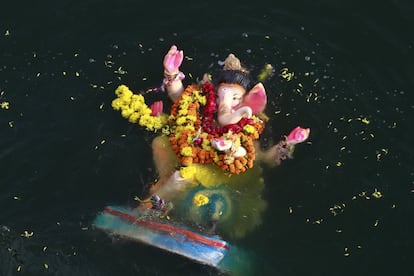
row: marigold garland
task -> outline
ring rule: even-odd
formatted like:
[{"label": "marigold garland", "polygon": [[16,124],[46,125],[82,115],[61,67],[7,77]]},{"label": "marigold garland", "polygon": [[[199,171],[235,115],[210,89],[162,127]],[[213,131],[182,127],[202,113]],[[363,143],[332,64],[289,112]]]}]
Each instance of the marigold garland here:
[{"label": "marigold garland", "polygon": [[145,104],[145,100],[143,96],[139,94],[134,94],[128,87],[124,85],[120,85],[115,91],[117,98],[112,101],[112,107],[116,110],[120,110],[123,117],[127,119],[132,123],[137,123],[142,126],[151,131],[155,131],[160,129],[167,124],[167,115],[163,114],[159,116],[151,116],[151,109]]},{"label": "marigold garland", "polygon": [[[211,83],[205,82],[202,87],[195,85],[188,86],[182,94],[179,100],[173,104],[168,122],[170,126],[171,133],[169,139],[173,149],[180,159],[183,166],[189,166],[194,163],[208,164],[214,162],[224,171],[236,174],[246,171],[247,168],[252,168],[254,163],[255,157],[254,140],[258,139],[264,127],[264,123],[255,116],[249,119],[243,118],[239,123],[221,127],[215,125],[214,115],[216,111],[216,101],[214,88]],[[225,136],[229,136],[246,149],[247,155],[240,157],[234,157],[231,152],[221,152],[212,147],[211,142],[213,138],[219,138]],[[201,107],[203,107],[203,118],[201,118]]]},{"label": "marigold garland", "polygon": [[[115,92],[117,98],[112,101],[112,107],[116,110],[120,110],[122,116],[133,123],[137,123],[142,126],[151,131],[155,131],[162,129],[163,135],[169,135],[169,140],[175,153],[180,159],[182,166],[189,166],[194,163],[206,164],[213,163],[217,164],[223,171],[238,174],[245,171],[248,168],[252,168],[254,164],[255,156],[254,140],[258,139],[264,128],[264,122],[255,116],[249,119],[245,118],[241,119],[238,123],[229,125],[222,127],[217,126],[214,117],[217,107],[214,87],[210,82],[206,82],[202,86],[194,85],[189,85],[180,96],[179,100],[175,102],[172,106],[170,115],[151,116],[151,109],[146,105],[144,97],[139,94],[134,94],[126,85],[120,85]],[[218,151],[212,146],[211,141],[215,138],[224,138],[233,140],[236,146],[241,146],[245,148],[247,152],[245,156],[238,157],[234,157],[232,151],[224,152]]]}]

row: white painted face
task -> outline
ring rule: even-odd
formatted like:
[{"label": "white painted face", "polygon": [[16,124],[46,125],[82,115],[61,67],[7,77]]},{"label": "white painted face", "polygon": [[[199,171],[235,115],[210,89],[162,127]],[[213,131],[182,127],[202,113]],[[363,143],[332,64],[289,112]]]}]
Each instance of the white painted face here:
[{"label": "white painted face", "polygon": [[218,97],[219,101],[219,104],[223,104],[230,105],[231,108],[233,108],[240,104],[243,100],[243,97],[245,93],[245,91],[240,85],[230,84],[220,84],[217,90]]}]

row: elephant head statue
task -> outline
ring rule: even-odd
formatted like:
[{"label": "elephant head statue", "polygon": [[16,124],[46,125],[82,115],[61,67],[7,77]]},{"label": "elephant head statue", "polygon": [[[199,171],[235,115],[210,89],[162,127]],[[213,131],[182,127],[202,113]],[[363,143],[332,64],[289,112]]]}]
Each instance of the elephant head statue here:
[{"label": "elephant head statue", "polygon": [[217,120],[220,126],[224,126],[237,123],[244,117],[249,118],[255,114],[263,111],[266,105],[267,98],[264,86],[260,83],[258,83],[251,88],[251,82],[249,73],[241,64],[239,59],[232,54],[231,54],[225,59],[223,70],[220,72],[216,81],[218,111]]}]

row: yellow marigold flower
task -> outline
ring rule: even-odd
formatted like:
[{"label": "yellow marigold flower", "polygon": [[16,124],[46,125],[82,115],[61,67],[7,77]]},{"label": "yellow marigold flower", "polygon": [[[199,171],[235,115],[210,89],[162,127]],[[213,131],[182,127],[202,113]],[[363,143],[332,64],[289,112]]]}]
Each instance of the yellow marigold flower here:
[{"label": "yellow marigold flower", "polygon": [[199,193],[194,196],[193,201],[194,205],[197,205],[195,206],[200,207],[209,203],[209,198],[201,193]]},{"label": "yellow marigold flower", "polygon": [[255,127],[254,127],[250,125],[246,125],[245,127],[244,125],[243,131],[247,134],[251,134],[255,132],[256,132],[256,131]]},{"label": "yellow marigold flower", "polygon": [[140,114],[137,112],[133,112],[128,119],[131,123],[137,123],[140,117]]},{"label": "yellow marigold flower", "polygon": [[183,125],[183,130],[192,131],[196,130],[194,129],[196,128],[192,125],[185,125],[184,127]]},{"label": "yellow marigold flower", "polygon": [[176,124],[178,125],[182,125],[186,123],[186,117],[179,117],[178,119],[177,117]]},{"label": "yellow marigold flower", "polygon": [[0,104],[0,107],[3,109],[9,109],[9,102],[5,102],[7,101],[3,102]]},{"label": "yellow marigold flower", "polygon": [[121,85],[115,90],[115,94],[119,97],[121,97],[125,94],[129,94],[129,92],[132,96],[132,93],[126,85]]},{"label": "yellow marigold flower", "polygon": [[166,124],[167,120],[167,116],[165,115],[160,115],[162,116],[154,117],[154,128],[156,129],[160,129]]},{"label": "yellow marigold flower", "polygon": [[122,101],[118,98],[117,98],[113,100],[111,106],[112,104],[113,109],[117,110],[121,109],[122,105]]},{"label": "yellow marigold flower", "polygon": [[182,156],[184,156],[189,157],[193,155],[192,148],[193,147],[188,146],[183,148],[182,148],[180,152]]},{"label": "yellow marigold flower", "polygon": [[129,105],[131,102],[131,97],[129,96],[124,95],[121,97],[118,98],[122,101],[123,104],[125,104]]},{"label": "yellow marigold flower", "polygon": [[189,166],[187,167],[182,167],[180,170],[180,175],[182,178],[189,179],[193,179],[195,176],[196,172],[196,168],[193,166]]},{"label": "yellow marigold flower", "polygon": [[121,112],[121,115],[125,118],[129,118],[129,117],[134,111],[133,109],[127,108],[123,108]]},{"label": "yellow marigold flower", "polygon": [[139,124],[148,128],[150,128],[148,127],[152,125],[152,123],[151,116],[147,115],[142,115],[139,121]]},{"label": "yellow marigold flower", "polygon": [[178,111],[178,115],[180,116],[184,116],[187,115],[188,111],[187,109],[181,109]]},{"label": "yellow marigold flower", "polygon": [[193,115],[190,115],[186,116],[186,119],[190,121],[195,122],[197,121],[197,117]]},{"label": "yellow marigold flower", "polygon": [[131,97],[131,101],[135,101],[143,103],[145,103],[145,99],[144,99],[143,95],[139,94],[133,94]]},{"label": "yellow marigold flower", "polygon": [[206,103],[206,97],[200,94],[200,91],[194,91],[193,94],[194,92],[194,96],[197,101],[202,105],[205,105]]},{"label": "yellow marigold flower", "polygon": [[146,105],[141,102],[136,100],[132,100],[130,103],[130,106],[133,110],[138,111],[142,110],[144,107]]}]

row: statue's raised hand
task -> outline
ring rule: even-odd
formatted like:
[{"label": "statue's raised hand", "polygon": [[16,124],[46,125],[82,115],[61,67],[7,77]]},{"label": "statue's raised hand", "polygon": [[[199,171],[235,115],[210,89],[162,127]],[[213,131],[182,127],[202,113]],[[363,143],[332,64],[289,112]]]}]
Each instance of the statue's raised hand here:
[{"label": "statue's raised hand", "polygon": [[176,74],[179,72],[179,68],[183,60],[183,52],[182,50],[178,50],[176,46],[174,44],[169,50],[167,54],[165,55],[163,63],[165,71],[168,74]]}]

